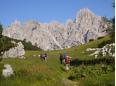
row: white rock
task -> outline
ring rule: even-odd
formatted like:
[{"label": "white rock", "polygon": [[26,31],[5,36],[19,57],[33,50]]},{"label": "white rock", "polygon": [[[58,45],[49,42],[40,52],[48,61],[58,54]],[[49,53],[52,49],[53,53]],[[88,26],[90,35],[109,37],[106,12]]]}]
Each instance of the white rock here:
[{"label": "white rock", "polygon": [[115,57],[115,53],[113,53],[112,56]]},{"label": "white rock", "polygon": [[5,77],[11,77],[9,76],[13,75],[13,71],[11,65],[7,64],[4,65],[5,69],[2,70],[2,75]]},{"label": "white rock", "polygon": [[33,55],[33,57],[36,57],[36,55]]},{"label": "white rock", "polygon": [[22,58],[22,57],[25,53],[24,47],[22,43],[20,42],[18,42],[16,47],[14,47],[10,49],[7,51],[5,51],[2,57],[5,58],[18,58],[16,57],[21,58]]},{"label": "white rock", "polygon": [[100,51],[95,51],[94,53],[90,54],[90,56],[97,55],[98,55]]},{"label": "white rock", "polygon": [[92,51],[96,50],[96,48],[87,48],[86,51]]},{"label": "white rock", "polygon": [[[102,56],[104,56],[108,55],[114,57],[115,56],[114,53],[116,53],[111,51],[115,51],[115,47],[114,43],[112,44],[108,44],[104,46],[101,48],[87,48],[86,51],[88,51],[97,50],[93,53],[89,55],[91,56],[95,55],[95,59],[101,52]],[[110,47],[109,48],[109,46],[110,46]],[[111,48],[111,46],[112,46],[112,47]]]},{"label": "white rock", "polygon": [[95,55],[95,59],[97,59],[98,55]]},{"label": "white rock", "polygon": [[40,57],[40,55],[37,56]]}]

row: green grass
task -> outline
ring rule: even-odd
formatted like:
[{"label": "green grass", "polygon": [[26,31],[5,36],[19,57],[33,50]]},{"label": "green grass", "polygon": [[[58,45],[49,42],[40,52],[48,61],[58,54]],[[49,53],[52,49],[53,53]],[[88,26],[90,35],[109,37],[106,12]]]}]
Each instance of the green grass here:
[{"label": "green grass", "polygon": [[[93,77],[89,77],[85,79],[80,81],[80,86],[115,86],[115,76],[114,78],[115,74],[116,73],[109,73],[107,74],[102,74],[101,76]],[[111,78],[111,76],[112,76],[112,77]]]},{"label": "green grass", "polygon": [[[105,74],[98,75],[96,78],[92,77],[92,73],[89,76],[88,71],[89,70],[91,71],[89,72],[94,72],[92,69],[96,68],[100,68],[98,67],[102,64],[98,64],[99,66],[89,65],[91,66],[85,66],[85,69],[82,68],[83,65],[79,65],[78,67],[72,67],[72,69],[68,72],[64,71],[64,65],[61,65],[58,56],[59,58],[59,53],[63,53],[65,52],[72,57],[72,61],[73,60],[77,58],[83,61],[84,60],[90,60],[95,58],[91,56],[89,56],[89,53],[85,52],[84,52],[87,48],[92,47],[98,47],[100,43],[104,42],[105,41],[110,40],[110,37],[108,36],[105,37],[91,42],[83,45],[73,47],[73,48],[61,50],[51,51],[45,51],[47,52],[49,57],[48,56],[47,62],[43,61],[41,61],[38,57],[39,54],[43,52],[44,51],[26,51],[25,57],[27,58],[25,59],[3,59],[1,63],[2,64],[11,64],[11,65],[13,68],[14,72],[14,76],[13,76],[9,78],[4,78],[2,77],[0,81],[1,86],[113,86],[114,84],[114,71],[111,71]],[[78,70],[81,71],[81,70],[86,73],[88,74],[87,77],[76,79],[78,80],[71,80],[67,78],[72,75],[80,73],[78,71]],[[33,55],[38,55],[34,57],[33,56]],[[76,73],[73,72],[76,71]],[[95,70],[96,74],[97,72]],[[79,76],[75,77],[76,78]],[[109,64],[108,66],[110,66]],[[82,53],[83,52],[85,53]]]}]

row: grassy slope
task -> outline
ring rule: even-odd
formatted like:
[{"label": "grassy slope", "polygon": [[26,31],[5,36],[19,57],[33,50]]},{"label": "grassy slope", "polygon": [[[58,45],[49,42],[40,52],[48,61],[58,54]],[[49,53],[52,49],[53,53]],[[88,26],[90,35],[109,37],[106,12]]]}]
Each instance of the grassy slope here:
[{"label": "grassy slope", "polygon": [[[11,64],[11,65],[15,71],[15,76],[13,76],[10,78],[4,79],[3,77],[2,79],[0,83],[1,83],[1,86],[73,86],[73,85],[77,86],[79,84],[72,81],[69,81],[67,78],[69,73],[67,73],[63,70],[64,66],[60,64],[58,57],[59,57],[59,53],[63,53],[66,52],[72,57],[73,57],[72,59],[78,58],[84,60],[91,59],[94,57],[90,57],[89,58],[88,53],[82,53],[86,48],[91,47],[98,47],[98,46],[101,42],[106,41],[110,39],[109,36],[106,36],[105,38],[91,42],[86,44],[71,48],[71,49],[60,50],[54,51],[47,51],[49,57],[47,61],[48,62],[44,62],[40,60],[37,56],[35,57],[33,57],[33,55],[37,55],[41,53],[43,51],[26,51],[25,57],[27,58],[25,59],[3,59],[2,63],[6,63]],[[83,82],[81,79],[79,82]],[[85,82],[87,81],[85,78]],[[91,80],[90,78],[89,80]]]}]

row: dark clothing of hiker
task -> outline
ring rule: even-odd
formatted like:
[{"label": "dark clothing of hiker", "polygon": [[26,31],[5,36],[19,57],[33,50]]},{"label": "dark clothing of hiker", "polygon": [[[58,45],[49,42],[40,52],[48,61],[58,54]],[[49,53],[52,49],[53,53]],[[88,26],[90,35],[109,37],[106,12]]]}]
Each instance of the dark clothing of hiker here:
[{"label": "dark clothing of hiker", "polygon": [[44,54],[46,58],[48,57],[47,53]]},{"label": "dark clothing of hiker", "polygon": [[43,58],[43,54],[40,54],[40,58]]},{"label": "dark clothing of hiker", "polygon": [[44,54],[40,54],[41,61],[42,60],[46,60],[46,57],[48,57]]},{"label": "dark clothing of hiker", "polygon": [[63,62],[63,58],[64,60],[63,54],[60,54],[60,62],[62,65]]},{"label": "dark clothing of hiker", "polygon": [[66,53],[64,53],[63,56],[64,60],[66,57]]},{"label": "dark clothing of hiker", "polygon": [[46,60],[48,56],[46,52],[44,55],[44,59]]}]

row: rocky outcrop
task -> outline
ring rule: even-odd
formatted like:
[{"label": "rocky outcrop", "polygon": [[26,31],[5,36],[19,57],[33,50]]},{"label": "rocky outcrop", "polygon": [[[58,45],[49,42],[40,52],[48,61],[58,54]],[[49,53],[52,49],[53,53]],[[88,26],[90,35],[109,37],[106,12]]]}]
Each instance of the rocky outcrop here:
[{"label": "rocky outcrop", "polygon": [[113,44],[108,44],[104,46],[101,48],[88,48],[87,47],[86,52],[93,51],[92,55],[91,53],[90,56],[95,56],[95,58],[96,58],[100,56],[104,56],[102,57],[107,56],[115,57],[115,43],[111,43]]},{"label": "rocky outcrop", "polygon": [[[16,43],[17,46],[12,48],[7,51],[5,51],[2,57],[3,58],[24,58],[25,51],[24,48],[23,44],[20,42]],[[14,43],[15,43],[15,42],[14,41]]]},{"label": "rocky outcrop", "polygon": [[105,35],[106,33],[105,29],[108,27],[107,23],[103,21],[102,17],[98,16],[97,16],[88,9],[81,9],[78,13],[76,19],[76,23],[78,24],[78,28],[80,29],[82,30],[80,30],[83,35],[84,42],[88,42],[90,38],[91,39],[96,39],[97,37]]},{"label": "rocky outcrop", "polygon": [[76,45],[83,44],[89,41],[89,39],[96,39],[98,37],[106,35],[105,29],[109,26],[108,25],[107,23],[103,21],[102,17],[98,16],[97,16],[88,9],[86,8],[87,9],[82,9],[77,13],[76,20],[74,21],[70,19],[66,21],[67,22],[63,25],[56,21],[52,22],[48,24],[46,24],[34,21],[27,21],[21,28],[19,21],[15,21],[11,26],[4,29],[3,34],[5,36],[7,36],[16,39],[24,40],[28,41],[32,43],[32,45],[35,45],[40,48],[44,50],[53,50],[62,49],[67,47],[71,47]]}]

